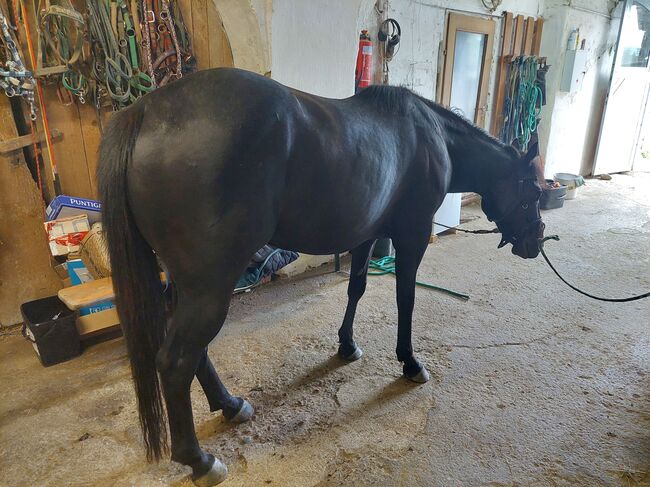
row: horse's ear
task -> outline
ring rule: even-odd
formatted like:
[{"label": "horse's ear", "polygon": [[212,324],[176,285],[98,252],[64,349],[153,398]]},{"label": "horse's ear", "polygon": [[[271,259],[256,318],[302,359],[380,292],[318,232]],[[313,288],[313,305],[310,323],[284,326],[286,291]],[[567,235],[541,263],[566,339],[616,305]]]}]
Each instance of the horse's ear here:
[{"label": "horse's ear", "polygon": [[537,141],[536,141],[532,144],[531,144],[524,158],[524,161],[528,164],[530,164],[539,154],[539,145]]}]

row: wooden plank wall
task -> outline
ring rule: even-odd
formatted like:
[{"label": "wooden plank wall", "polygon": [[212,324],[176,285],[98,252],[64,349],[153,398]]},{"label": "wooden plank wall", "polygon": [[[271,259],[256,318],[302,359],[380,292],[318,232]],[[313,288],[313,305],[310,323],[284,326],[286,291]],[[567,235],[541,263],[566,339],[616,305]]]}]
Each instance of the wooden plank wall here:
[{"label": "wooden plank wall", "polygon": [[[97,153],[101,137],[101,132],[95,109],[90,100],[85,105],[77,101],[66,106],[58,99],[56,86],[51,84],[44,87],[44,95],[50,128],[63,132],[63,138],[53,146],[54,156],[57,163],[60,183],[64,194],[89,198],[97,198],[97,191],[95,176],[97,161]],[[191,38],[199,69],[204,69],[222,66],[233,66],[232,52],[220,17],[212,0],[179,0],[183,17]],[[38,39],[34,30],[35,22],[33,12],[30,12],[33,40]],[[102,117],[102,124],[108,120],[110,113],[105,113]],[[44,174],[46,178],[51,179],[51,174],[49,170]],[[76,5],[80,12],[85,10]]]},{"label": "wooden plank wall", "polygon": [[221,18],[212,0],[179,0],[183,17],[190,35],[199,70],[225,66],[230,67],[234,66],[231,47],[224,29]]},{"label": "wooden plank wall", "polygon": [[504,12],[502,44],[497,71],[497,84],[491,128],[491,132],[495,137],[499,136],[503,122],[503,105],[505,100],[507,79],[509,64],[513,57],[522,55],[527,56],[539,56],[544,22],[543,18],[526,17],[519,15],[515,18],[511,12]]},{"label": "wooden plank wall", "polygon": [[[25,302],[55,294],[60,287],[60,282],[50,264],[49,250],[43,228],[43,206],[39,191],[25,162],[22,149],[0,154],[0,328],[22,322],[20,305]],[[14,139],[18,134],[8,98],[0,92],[0,142]]]}]

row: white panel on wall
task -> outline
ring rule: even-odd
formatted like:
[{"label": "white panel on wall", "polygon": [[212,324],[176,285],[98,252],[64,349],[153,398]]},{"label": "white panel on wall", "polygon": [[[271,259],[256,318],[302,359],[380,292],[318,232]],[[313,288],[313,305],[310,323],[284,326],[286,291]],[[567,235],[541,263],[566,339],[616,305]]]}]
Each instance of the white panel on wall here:
[{"label": "white panel on wall", "polygon": [[297,89],[327,97],[340,98],[352,95],[354,91],[354,75],[359,35],[357,28],[357,20],[361,0],[320,0],[316,2],[301,0],[274,0],[272,19],[272,77],[282,83]]}]

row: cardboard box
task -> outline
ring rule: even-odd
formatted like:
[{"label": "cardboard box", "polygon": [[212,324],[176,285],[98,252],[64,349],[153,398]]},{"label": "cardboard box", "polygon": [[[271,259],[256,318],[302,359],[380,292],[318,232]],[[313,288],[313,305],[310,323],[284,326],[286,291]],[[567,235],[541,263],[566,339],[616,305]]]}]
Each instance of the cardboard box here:
[{"label": "cardboard box", "polygon": [[46,215],[48,221],[82,215],[87,215],[90,226],[91,225],[101,220],[101,202],[84,198],[72,197],[64,195],[60,195],[53,199],[48,206],[46,210]]},{"label": "cardboard box", "polygon": [[85,214],[72,217],[59,219],[45,222],[44,225],[51,253],[54,256],[66,255],[70,253],[79,251],[81,242],[90,229],[88,218]]},{"label": "cardboard box", "polygon": [[76,321],[76,325],[78,332],[82,339],[84,339],[112,328],[117,328],[119,325],[119,319],[116,308],[112,306],[112,308],[78,317]]},{"label": "cardboard box", "polygon": [[66,262],[66,266],[67,272],[70,278],[73,285],[77,285],[86,283],[95,280],[90,274],[88,270],[81,259],[71,259]]}]

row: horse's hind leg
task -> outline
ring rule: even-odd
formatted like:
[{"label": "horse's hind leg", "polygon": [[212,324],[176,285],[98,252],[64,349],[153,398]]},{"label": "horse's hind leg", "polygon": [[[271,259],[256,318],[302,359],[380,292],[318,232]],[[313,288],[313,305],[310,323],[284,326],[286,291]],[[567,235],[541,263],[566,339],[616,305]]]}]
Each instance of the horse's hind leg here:
[{"label": "horse's hind leg", "polygon": [[227,477],[227,469],[220,461],[202,451],[195,434],[190,395],[190,385],[197,371],[207,345],[218,332],[226,316],[228,300],[223,294],[216,296],[203,295],[199,297],[184,294],[179,290],[179,298],[165,342],[157,355],[157,365],[161,380],[167,409],[171,439],[172,460],[190,466],[193,471],[193,479],[204,485],[216,485]]},{"label": "horse's hind leg", "polygon": [[348,302],[343,322],[338,333],[340,343],[338,353],[341,358],[350,361],[358,360],[362,356],[363,352],[356,344],[353,339],[353,323],[358,302],[365,292],[367,280],[367,274],[370,257],[376,240],[371,240],[364,243],[352,250],[352,259],[348,289]]},{"label": "horse's hind leg", "polygon": [[422,231],[410,231],[408,236],[400,238],[393,238],[396,251],[396,270],[398,317],[398,335],[396,352],[399,361],[403,363],[403,372],[406,377],[414,382],[423,383],[429,381],[429,374],[424,366],[418,362],[414,356],[411,338],[412,326],[412,318],[415,296],[415,283],[417,270],[427,247],[430,233],[430,226]]},{"label": "horse's hind leg", "polygon": [[[201,450],[194,429],[190,395],[190,385],[196,373],[203,378],[215,406],[223,405],[227,412],[230,407],[229,401],[236,398],[231,397],[218,379],[216,372],[212,375],[213,368],[206,363],[206,347],[219,332],[225,320],[235,282],[252,252],[243,249],[221,252],[203,248],[200,254],[206,257],[194,266],[176,266],[170,269],[178,290],[178,299],[165,340],[156,357],[167,409],[171,439],[172,460],[192,467],[194,482],[200,486],[210,486],[218,484],[227,477],[227,468],[218,460]],[[242,402],[243,410],[247,414],[246,402]],[[176,258],[168,261],[177,263]],[[238,406],[232,403],[233,410]]]},{"label": "horse's hind leg", "polygon": [[231,395],[221,381],[210,359],[206,348],[200,361],[197,370],[196,375],[206,395],[211,411],[215,411],[222,410],[224,416],[227,420],[235,422],[244,422],[251,418],[253,413],[253,408],[246,400]]}]

